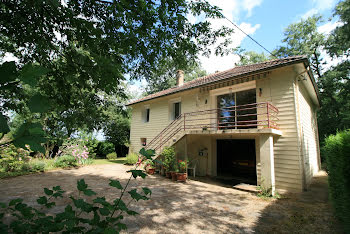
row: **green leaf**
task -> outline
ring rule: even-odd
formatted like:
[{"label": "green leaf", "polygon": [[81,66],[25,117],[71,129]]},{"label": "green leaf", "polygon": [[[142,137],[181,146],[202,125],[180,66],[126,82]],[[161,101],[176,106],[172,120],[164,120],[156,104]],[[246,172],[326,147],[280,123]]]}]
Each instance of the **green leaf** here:
[{"label": "green leaf", "polygon": [[50,208],[56,205],[56,203],[54,202],[49,202],[51,203],[47,203],[45,206],[48,208]]},{"label": "green leaf", "polygon": [[92,201],[95,203],[96,203],[100,204],[104,206],[109,205],[109,204],[105,199],[105,197],[98,197]]},{"label": "green leaf", "polygon": [[53,187],[54,192],[55,191],[59,191],[62,190],[60,186],[57,186]]},{"label": "green leaf", "polygon": [[105,229],[103,233],[106,234],[114,234],[118,233],[117,230],[113,229],[115,228],[109,227]]},{"label": "green leaf", "polygon": [[150,194],[151,197],[152,192],[149,188],[145,187],[142,188],[142,189],[145,194],[146,195]]},{"label": "green leaf", "polygon": [[141,170],[130,170],[126,172],[131,172],[133,177],[136,179],[138,177],[142,177],[143,179],[148,175]]},{"label": "green leaf", "polygon": [[12,62],[4,62],[4,63],[0,65],[0,84],[4,84],[8,82],[15,81],[17,77],[17,70],[16,65],[14,61],[10,61]]},{"label": "green leaf", "polygon": [[83,193],[88,196],[96,195],[96,193],[90,189],[86,189],[82,191],[84,192]]},{"label": "green leaf", "polygon": [[80,179],[82,180],[78,180],[77,183],[77,188],[79,191],[83,191],[87,189],[88,185],[86,184],[84,179]]},{"label": "green leaf", "polygon": [[6,208],[6,204],[5,203],[1,203],[0,201],[0,208]]},{"label": "green leaf", "polygon": [[122,190],[120,189],[124,189],[123,188],[119,181],[118,180],[114,180],[110,179],[110,181],[109,185],[116,188]]},{"label": "green leaf", "polygon": [[125,212],[128,212],[126,213],[133,216],[138,215],[139,215],[139,213],[135,211],[129,210]]},{"label": "green leaf", "polygon": [[53,191],[47,188],[44,188],[44,190],[45,194],[49,196],[53,194]]},{"label": "green leaf", "polygon": [[143,148],[139,151],[139,153],[148,159],[152,159],[153,156],[155,156],[155,150],[150,149],[146,150],[147,149]]},{"label": "green leaf", "polygon": [[131,197],[137,201],[142,200],[149,200],[149,198],[138,193],[136,189],[134,189],[128,192],[131,196]]},{"label": "green leaf", "polygon": [[23,199],[19,198],[17,199],[11,200],[9,204],[9,206],[13,206],[17,204],[18,203],[24,202],[23,201]]},{"label": "green leaf", "polygon": [[38,204],[44,205],[47,204],[47,197],[45,196],[41,196],[43,197],[39,197],[37,200]]},{"label": "green leaf", "polygon": [[100,208],[99,211],[101,215],[106,216],[110,214],[110,212],[108,208],[102,207],[104,208]]},{"label": "green leaf", "polygon": [[78,208],[88,213],[92,211],[93,211],[93,206],[90,204],[86,202],[82,199],[76,199],[72,197],[70,197],[73,201],[74,205]]},{"label": "green leaf", "polygon": [[30,146],[31,150],[35,151],[39,151],[45,153],[45,151],[44,147],[42,147],[41,143],[45,143],[47,140],[45,136],[45,133],[41,124],[39,123],[23,123],[17,130],[13,135],[14,139],[13,143],[16,147],[25,148],[27,144],[28,145]]},{"label": "green leaf", "polygon": [[120,230],[126,230],[127,228],[128,227],[124,224],[119,222],[118,224],[117,222],[117,225]]},{"label": "green leaf", "polygon": [[116,204],[118,204],[118,208],[117,206],[118,209],[123,211],[127,211],[128,209],[126,205],[123,201],[123,200],[116,199],[114,202]]},{"label": "green leaf", "polygon": [[47,98],[48,97],[43,96],[39,94],[35,94],[35,95],[31,97],[28,103],[28,106],[31,112],[43,113],[48,111],[50,108],[50,103]]},{"label": "green leaf", "polygon": [[6,134],[7,133],[11,130],[10,129],[8,125],[7,120],[4,115],[3,116],[1,112],[0,115],[0,133]]},{"label": "green leaf", "polygon": [[37,65],[29,64],[25,64],[27,65],[24,65],[20,72],[20,74],[19,78],[22,82],[31,86],[35,86],[37,83],[40,77],[48,73],[49,70],[47,68]]}]

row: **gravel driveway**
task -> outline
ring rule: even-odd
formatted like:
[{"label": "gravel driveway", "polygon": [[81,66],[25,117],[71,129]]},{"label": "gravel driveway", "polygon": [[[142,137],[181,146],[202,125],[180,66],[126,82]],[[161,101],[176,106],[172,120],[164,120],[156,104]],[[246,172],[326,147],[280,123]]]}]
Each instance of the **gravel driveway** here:
[{"label": "gravel driveway", "polygon": [[[292,232],[294,227],[300,233],[308,232],[329,233],[336,232],[337,225],[331,213],[327,198],[327,192],[324,188],[324,176],[319,177],[321,181],[321,191],[316,185],[316,190],[311,190],[301,196],[291,197],[287,199],[262,199],[253,194],[221,186],[190,180],[186,183],[177,183],[158,175],[153,175],[142,179],[132,180],[129,189],[140,186],[149,187],[152,191],[151,200],[132,203],[131,207],[141,215],[125,218],[124,222],[128,225],[128,232],[139,233],[241,233]],[[108,185],[110,179],[117,179],[124,185],[129,177],[127,172],[131,167],[119,164],[107,165],[95,165],[83,167],[78,169],[49,171],[45,173],[0,180],[0,202],[7,202],[12,199],[22,197],[27,204],[36,205],[36,199],[43,194],[43,188],[59,185],[69,194],[76,194],[76,180],[83,178],[92,190],[96,191],[99,196],[103,196],[111,200],[116,198],[119,194],[117,190]],[[70,199],[60,199],[52,212],[60,211]],[[313,221],[304,220],[310,216]],[[317,194],[316,199],[313,193]],[[302,221],[298,221],[301,216]]]}]

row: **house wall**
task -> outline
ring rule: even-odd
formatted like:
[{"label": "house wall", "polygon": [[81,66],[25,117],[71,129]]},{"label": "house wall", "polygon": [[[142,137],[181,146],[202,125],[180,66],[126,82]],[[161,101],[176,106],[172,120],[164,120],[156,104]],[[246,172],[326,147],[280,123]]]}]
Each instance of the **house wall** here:
[{"label": "house wall", "polygon": [[[282,132],[282,136],[274,139],[274,155],[276,188],[280,189],[301,191],[303,186],[302,179],[302,169],[301,165],[298,133],[297,129],[296,112],[296,107],[295,102],[296,98],[294,81],[296,74],[292,66],[289,66],[274,70],[267,77],[256,81],[257,97],[257,102],[264,102],[269,101],[278,108],[279,112],[278,117],[279,118],[278,122],[279,128]],[[261,179],[260,164],[257,168],[258,181]],[[262,116],[258,118],[267,118]],[[260,93],[260,87],[262,92]]]},{"label": "house wall", "polygon": [[318,136],[316,114],[316,106],[312,101],[306,89],[301,81],[297,81],[298,89],[298,98],[299,110],[300,126],[299,125],[300,132],[300,138],[301,148],[300,150],[303,161],[305,184],[305,189],[309,185],[314,174],[318,172],[319,168],[319,164],[318,157],[319,153],[318,144]]},{"label": "house wall", "polygon": [[[130,145],[129,152],[138,152],[142,147],[141,142],[141,138],[147,138],[147,143],[148,143],[173,121],[171,117],[171,107],[174,102],[181,101],[181,113],[186,113],[200,110],[209,109],[209,102],[207,99],[207,104],[205,104],[206,96],[208,94],[199,93],[199,89],[195,89],[183,92],[156,99],[133,105],[132,106],[132,114],[130,134]],[[150,107],[150,119],[146,124],[143,120],[143,111],[145,106]]]}]

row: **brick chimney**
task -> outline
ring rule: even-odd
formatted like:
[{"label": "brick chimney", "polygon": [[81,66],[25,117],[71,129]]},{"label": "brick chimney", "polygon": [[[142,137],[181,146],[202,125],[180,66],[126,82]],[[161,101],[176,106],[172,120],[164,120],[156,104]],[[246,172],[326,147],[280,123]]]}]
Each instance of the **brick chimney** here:
[{"label": "brick chimney", "polygon": [[184,83],[184,71],[182,70],[177,70],[176,73],[176,84],[178,87],[183,85]]}]

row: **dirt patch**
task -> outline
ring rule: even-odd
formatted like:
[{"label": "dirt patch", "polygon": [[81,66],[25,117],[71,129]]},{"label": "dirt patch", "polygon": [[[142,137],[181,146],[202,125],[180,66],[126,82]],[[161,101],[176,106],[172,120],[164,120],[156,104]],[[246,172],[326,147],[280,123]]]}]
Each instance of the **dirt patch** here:
[{"label": "dirt patch", "polygon": [[[141,186],[148,187],[152,190],[152,200],[132,203],[132,208],[141,214],[136,217],[129,217],[124,220],[128,226],[128,232],[139,233],[189,233],[241,233],[292,232],[297,229],[299,233],[314,232],[332,233],[336,232],[334,219],[330,211],[327,199],[320,199],[315,202],[311,201],[308,195],[291,197],[279,200],[263,200],[250,193],[220,186],[196,181],[190,181],[186,183],[175,183],[156,174],[143,179],[131,180],[130,189]],[[124,185],[130,175],[125,172],[132,167],[115,164],[113,165],[94,165],[77,169],[52,171],[45,173],[0,180],[0,202],[7,202],[12,199],[22,197],[27,204],[36,205],[36,199],[43,194],[43,188],[59,185],[69,194],[76,194],[76,180],[83,178],[89,186],[100,195],[112,200],[119,195],[118,191],[108,185],[110,179],[118,179]],[[58,206],[50,212],[62,211],[69,199],[62,199],[57,202]],[[322,188],[324,193],[324,183]]]}]

